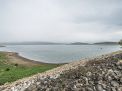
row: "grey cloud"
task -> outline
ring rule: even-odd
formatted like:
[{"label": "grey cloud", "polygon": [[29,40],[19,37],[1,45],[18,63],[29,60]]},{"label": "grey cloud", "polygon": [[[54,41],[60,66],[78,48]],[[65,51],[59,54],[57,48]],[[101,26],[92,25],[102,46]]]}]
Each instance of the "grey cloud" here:
[{"label": "grey cloud", "polygon": [[90,42],[107,40],[113,41],[117,41],[122,38],[122,8],[122,1],[120,0],[0,0],[0,41],[53,41],[59,42],[80,41],[86,41]]}]

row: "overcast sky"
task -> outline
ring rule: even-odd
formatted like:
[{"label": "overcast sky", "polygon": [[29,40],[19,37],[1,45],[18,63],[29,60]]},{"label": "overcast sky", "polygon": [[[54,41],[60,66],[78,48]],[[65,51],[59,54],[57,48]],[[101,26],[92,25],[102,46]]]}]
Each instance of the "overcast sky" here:
[{"label": "overcast sky", "polygon": [[117,41],[121,39],[122,39],[122,0],[0,0],[0,42],[29,41],[42,41],[63,42],[89,42],[108,41]]}]

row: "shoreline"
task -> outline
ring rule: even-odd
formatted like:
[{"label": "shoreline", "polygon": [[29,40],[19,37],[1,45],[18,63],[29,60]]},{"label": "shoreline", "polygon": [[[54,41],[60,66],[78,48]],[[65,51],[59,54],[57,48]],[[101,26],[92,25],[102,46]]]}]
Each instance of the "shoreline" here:
[{"label": "shoreline", "polygon": [[[82,66],[93,64],[93,65],[97,63],[97,61],[99,65],[101,62],[105,62],[107,58],[108,59],[109,59],[110,62],[113,58],[117,58],[121,57],[122,53],[121,49],[120,51],[114,52],[104,55],[91,59],[87,59],[74,62],[69,63],[58,67],[47,71],[42,73],[39,73],[35,75],[28,77],[23,78],[17,81],[13,82],[10,84],[10,82],[7,86],[7,84],[0,86],[0,90],[1,89],[4,91],[4,90],[13,89],[12,91],[16,90],[17,91],[23,91],[31,85],[37,82],[37,80],[42,79],[42,80],[47,78],[49,77],[55,79],[59,77],[60,77],[60,75],[66,72],[71,70],[76,69],[79,67],[84,67]],[[19,90],[20,89],[22,90]]]},{"label": "shoreline", "polygon": [[0,52],[1,53],[6,54],[4,55],[8,55],[6,56],[11,59],[12,56],[14,60],[15,59],[19,61],[18,62],[20,61],[21,63],[21,61],[34,64],[34,65],[38,64],[36,65],[45,64],[55,64],[59,65],[57,64],[62,65],[72,63],[78,62],[79,61],[86,60],[86,62],[87,64],[87,61],[91,61],[99,59],[101,59],[107,56],[107,57],[114,54],[119,53],[121,53],[122,51],[122,50],[119,50],[117,51],[104,54],[94,57],[87,58],[83,58],[79,60],[74,61],[66,63],[48,63],[35,60],[24,57],[19,54],[20,53],[15,52],[1,51]]},{"label": "shoreline", "polygon": [[[10,52],[4,51],[0,51],[0,53],[2,53],[6,55],[9,60],[10,58],[10,62],[13,58],[14,61],[15,59],[18,64],[20,64],[22,62],[26,63],[25,66],[27,63],[36,65],[45,64],[66,64],[64,63],[47,63],[34,60],[24,57],[20,55],[18,54],[20,53],[14,52]],[[20,60],[20,63],[19,62]]]},{"label": "shoreline", "polygon": [[58,63],[44,62],[40,60],[41,61],[36,60],[26,57],[25,57],[21,55],[19,54],[21,53],[9,51],[0,51],[0,53],[5,53],[5,55],[7,55],[11,57],[13,57],[17,59],[20,59],[26,62],[29,62],[35,64],[66,64],[70,63],[81,60],[91,60],[97,58],[101,58],[99,57],[105,56],[111,54],[115,53],[113,52],[118,52],[122,50],[119,50],[115,51],[106,53],[96,56],[86,58],[82,58],[78,60],[70,61],[72,62]]}]

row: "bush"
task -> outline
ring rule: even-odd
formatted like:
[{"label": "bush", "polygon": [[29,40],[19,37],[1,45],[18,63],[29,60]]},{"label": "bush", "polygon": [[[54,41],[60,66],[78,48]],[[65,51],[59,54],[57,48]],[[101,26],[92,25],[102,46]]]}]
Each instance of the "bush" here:
[{"label": "bush", "polygon": [[15,65],[16,66],[18,66],[17,62]]},{"label": "bush", "polygon": [[5,71],[9,71],[11,69],[7,68],[6,67]]},{"label": "bush", "polygon": [[120,39],[119,44],[122,45],[122,40],[121,41]]}]

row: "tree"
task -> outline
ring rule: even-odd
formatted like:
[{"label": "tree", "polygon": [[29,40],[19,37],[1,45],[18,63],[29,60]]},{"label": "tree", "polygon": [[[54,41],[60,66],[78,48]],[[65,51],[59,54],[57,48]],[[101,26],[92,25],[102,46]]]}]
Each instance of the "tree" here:
[{"label": "tree", "polygon": [[120,39],[119,44],[122,45],[122,40],[121,41]]}]

